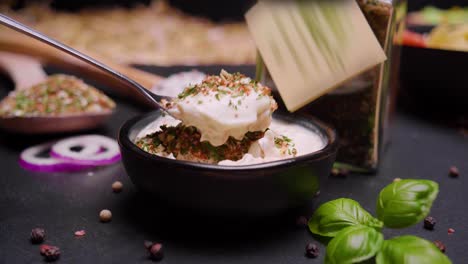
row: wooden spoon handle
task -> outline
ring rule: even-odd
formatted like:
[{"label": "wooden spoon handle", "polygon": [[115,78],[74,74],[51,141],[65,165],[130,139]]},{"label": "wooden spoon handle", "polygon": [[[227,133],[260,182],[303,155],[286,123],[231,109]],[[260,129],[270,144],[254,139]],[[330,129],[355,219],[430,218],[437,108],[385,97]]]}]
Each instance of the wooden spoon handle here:
[{"label": "wooden spoon handle", "polygon": [[8,74],[15,84],[15,90],[26,89],[34,85],[42,82],[46,80],[47,76],[38,60],[33,58],[21,55],[10,53],[4,52],[0,52],[0,69]]},{"label": "wooden spoon handle", "polygon": [[[88,77],[100,83],[107,85],[121,95],[126,97],[130,97],[146,104],[146,100],[139,95],[139,93],[135,93],[134,88],[113,78],[109,78],[108,74],[67,54],[58,51],[54,48],[35,40],[12,31],[8,31],[8,33],[3,32],[0,37],[0,50],[8,51],[25,54],[36,57],[46,64],[50,64],[56,66],[75,72],[80,75]],[[115,63],[99,56],[86,51],[85,53],[90,56],[113,68],[123,74],[129,77],[144,86],[145,88],[150,89],[164,78],[135,68]]]}]

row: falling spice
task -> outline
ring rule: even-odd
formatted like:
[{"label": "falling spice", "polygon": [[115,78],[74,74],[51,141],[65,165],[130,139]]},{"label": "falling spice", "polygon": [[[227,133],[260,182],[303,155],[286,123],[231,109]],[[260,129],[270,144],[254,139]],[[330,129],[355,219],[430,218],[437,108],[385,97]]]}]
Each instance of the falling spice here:
[{"label": "falling spice", "polygon": [[[403,4],[396,1],[378,0],[357,0],[358,4],[382,47],[389,56],[387,62],[374,67],[342,85],[336,92],[331,92],[321,97],[299,110],[299,114],[311,115],[334,126],[340,139],[340,149],[337,155],[337,162],[351,165],[356,168],[372,171],[377,168],[381,155],[379,155],[381,148],[386,145],[388,121],[393,109],[394,93],[398,79],[396,75],[398,71],[400,48],[396,43],[392,43],[391,39],[398,39],[403,28],[406,9]],[[257,75],[259,80],[272,87],[274,83],[266,66],[259,55],[257,69]]]},{"label": "falling spice", "polygon": [[436,223],[436,219],[433,217],[429,216],[425,218],[423,224],[424,228],[428,230],[433,230]]},{"label": "falling spice", "polygon": [[106,222],[110,222],[112,218],[112,214],[110,210],[105,209],[101,211],[99,215],[100,221],[106,223]]},{"label": "falling spice", "polygon": [[38,244],[42,243],[45,239],[45,230],[41,228],[33,228],[30,235],[30,241],[34,244]]}]

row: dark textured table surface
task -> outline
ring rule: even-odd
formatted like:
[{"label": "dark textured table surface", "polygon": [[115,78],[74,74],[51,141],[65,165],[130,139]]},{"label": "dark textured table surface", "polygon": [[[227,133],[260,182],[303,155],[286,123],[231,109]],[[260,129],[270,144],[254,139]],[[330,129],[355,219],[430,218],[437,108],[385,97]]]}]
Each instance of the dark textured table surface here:
[{"label": "dark textured table surface", "polygon": [[[47,244],[57,245],[62,249],[61,263],[151,263],[143,246],[144,239],[163,242],[165,249],[165,257],[161,263],[293,263],[322,263],[325,249],[320,245],[321,255],[318,259],[307,259],[304,255],[305,243],[315,241],[306,228],[299,228],[295,225],[296,217],[304,212],[292,211],[281,215],[248,221],[221,219],[175,209],[139,194],[131,184],[121,164],[95,170],[68,174],[44,174],[25,171],[17,163],[19,151],[33,144],[65,136],[33,137],[17,136],[0,132],[0,263],[43,263],[39,248],[28,241],[30,230],[35,227],[44,227],[47,232]],[[427,231],[419,224],[407,229],[384,231],[386,238],[403,234],[414,234],[430,240],[441,240],[447,247],[447,255],[456,263],[468,263],[467,245],[468,229],[468,139],[453,128],[439,125],[400,111],[396,116],[392,132],[392,142],[385,154],[378,173],[374,175],[353,175],[346,178],[331,178],[323,185],[321,193],[316,204],[340,197],[347,197],[357,200],[370,212],[375,212],[375,203],[379,190],[396,178],[421,178],[432,179],[440,183],[440,192],[431,213],[438,221],[434,231]],[[126,120],[144,111],[117,98],[118,108],[116,113],[108,123],[100,129],[88,133],[98,133],[115,137],[121,124]],[[98,215],[100,210],[105,208],[112,210],[113,214],[112,222],[104,224],[99,222]],[[458,166],[462,175],[457,179],[446,176],[450,165]],[[124,191],[118,195],[112,192],[111,185],[116,179],[124,183]],[[1,78],[0,96],[4,96],[12,86],[7,79]],[[150,68],[154,72],[164,75],[181,69]],[[74,238],[74,231],[86,229],[86,237]],[[313,212],[314,205],[309,205],[303,211],[309,215]],[[447,228],[455,228],[455,234],[447,235]],[[251,73],[254,68],[241,68]],[[210,72],[216,72],[218,68],[209,68]]]}]

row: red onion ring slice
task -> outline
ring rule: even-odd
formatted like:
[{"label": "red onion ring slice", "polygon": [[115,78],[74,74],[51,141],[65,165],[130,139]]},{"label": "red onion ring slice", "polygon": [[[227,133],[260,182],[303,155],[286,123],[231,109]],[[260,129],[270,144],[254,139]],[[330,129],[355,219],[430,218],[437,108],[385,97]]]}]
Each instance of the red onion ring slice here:
[{"label": "red onion ring slice", "polygon": [[[99,135],[86,135],[84,136],[79,136],[61,140],[52,146],[51,151],[51,156],[59,159],[68,161],[76,164],[98,166],[108,165],[120,161],[121,157],[118,145],[116,141],[107,137]],[[84,151],[76,152],[71,150],[72,147],[77,146],[87,146],[92,145],[96,146],[98,150],[94,153],[89,153],[89,151]]]},{"label": "red onion ring slice", "polygon": [[90,168],[91,166],[83,165],[65,161],[51,157],[38,157],[37,155],[51,148],[54,143],[47,143],[39,145],[28,148],[21,153],[19,163],[22,167],[28,170],[40,172],[65,172],[78,171]]}]

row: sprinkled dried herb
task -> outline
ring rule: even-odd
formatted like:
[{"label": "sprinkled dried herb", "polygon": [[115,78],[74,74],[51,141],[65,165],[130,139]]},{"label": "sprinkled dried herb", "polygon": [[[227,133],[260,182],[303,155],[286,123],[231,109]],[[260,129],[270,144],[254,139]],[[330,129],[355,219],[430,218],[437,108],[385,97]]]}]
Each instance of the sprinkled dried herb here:
[{"label": "sprinkled dried herb", "polygon": [[291,139],[286,136],[282,135],[274,138],[275,147],[279,149],[281,153],[282,154],[286,154],[295,156],[296,154],[297,156],[297,150],[295,147],[295,145]]}]

